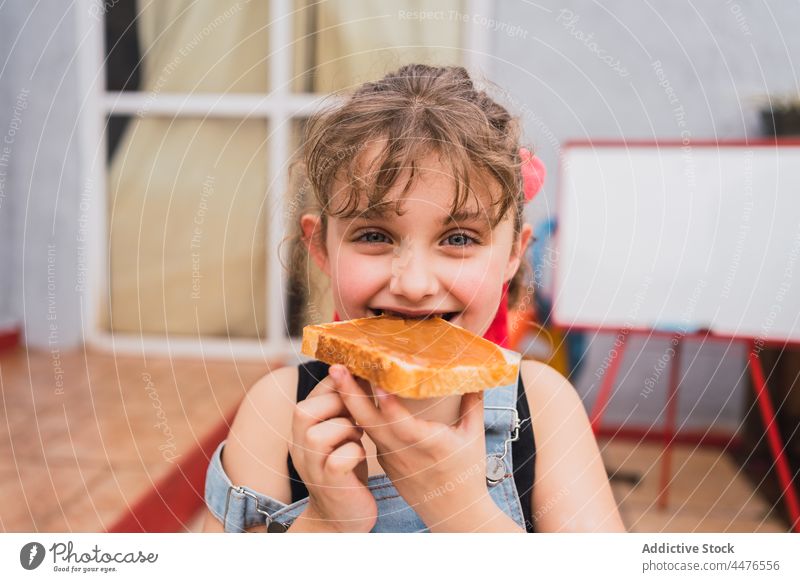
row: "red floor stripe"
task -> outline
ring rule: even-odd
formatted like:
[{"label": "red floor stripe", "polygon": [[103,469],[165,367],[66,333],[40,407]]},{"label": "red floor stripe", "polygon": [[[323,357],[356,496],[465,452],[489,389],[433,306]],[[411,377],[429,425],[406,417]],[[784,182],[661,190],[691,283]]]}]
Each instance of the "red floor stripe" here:
[{"label": "red floor stripe", "polygon": [[0,351],[11,349],[19,345],[20,335],[20,331],[17,327],[16,329],[0,329]]},{"label": "red floor stripe", "polygon": [[[673,444],[688,444],[723,448],[727,447],[734,450],[742,446],[742,440],[739,435],[709,431],[681,431],[671,436]],[[666,435],[660,427],[625,427],[601,426],[596,433],[596,437],[611,438],[616,438],[627,440],[663,443]]]}]

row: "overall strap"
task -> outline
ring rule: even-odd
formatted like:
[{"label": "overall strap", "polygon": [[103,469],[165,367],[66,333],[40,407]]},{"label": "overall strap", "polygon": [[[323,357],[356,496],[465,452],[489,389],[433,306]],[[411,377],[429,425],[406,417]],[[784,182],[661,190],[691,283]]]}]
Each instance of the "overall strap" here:
[{"label": "overall strap", "polygon": [[486,475],[489,494],[498,506],[524,530],[526,529],[526,518],[515,482],[513,470],[512,444],[519,439],[521,422],[516,405],[519,377],[511,384],[487,390],[484,396],[484,416],[486,451]]},{"label": "overall strap", "polygon": [[224,470],[221,460],[222,451],[226,441],[219,444],[212,457],[206,474],[205,499],[207,506],[213,515],[222,523],[225,532],[241,532],[256,526],[264,526],[268,532],[278,532],[285,531],[290,523],[301,514],[308,500],[306,499],[287,505],[275,499],[247,487],[233,484]]},{"label": "overall strap", "polygon": [[511,453],[511,444],[519,438],[519,430],[521,422],[517,412],[516,399],[518,384],[518,377],[513,383],[503,386],[490,389],[484,392],[484,421],[486,437],[487,457],[487,484],[491,486],[511,475],[513,467]]}]

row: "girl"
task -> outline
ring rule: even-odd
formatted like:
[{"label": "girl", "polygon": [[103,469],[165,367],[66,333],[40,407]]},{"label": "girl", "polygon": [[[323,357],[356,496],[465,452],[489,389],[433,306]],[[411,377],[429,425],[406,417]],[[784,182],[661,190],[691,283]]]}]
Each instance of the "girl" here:
[{"label": "girl", "polygon": [[[316,361],[275,370],[257,382],[245,397],[227,437],[212,456],[206,480],[206,531],[336,532],[427,531],[624,531],[582,402],[569,382],[546,364],[524,360],[516,383],[482,392],[423,400],[402,399],[351,375],[346,368]],[[388,312],[411,318],[441,314],[457,325],[502,344],[508,304],[518,302],[524,274],[524,253],[531,236],[531,226],[523,223],[523,204],[537,191],[544,173],[539,160],[519,145],[519,121],[474,84],[463,67],[435,67],[415,64],[360,87],[340,105],[316,115],[308,123],[302,163],[318,205],[299,219],[303,247],[331,281],[336,318],[352,319]]]}]

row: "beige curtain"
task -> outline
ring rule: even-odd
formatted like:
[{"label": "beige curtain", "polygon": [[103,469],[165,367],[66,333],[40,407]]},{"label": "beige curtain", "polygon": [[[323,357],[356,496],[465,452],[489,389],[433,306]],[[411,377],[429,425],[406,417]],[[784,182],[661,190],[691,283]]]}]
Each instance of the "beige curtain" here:
[{"label": "beige curtain", "polygon": [[[306,6],[295,13],[295,37],[309,39],[304,43],[298,43],[295,58],[294,90],[324,93],[350,88],[367,81],[374,80],[405,64],[419,62],[437,65],[464,64],[463,42],[465,3],[461,0],[398,0],[377,2],[368,0],[356,0],[336,2],[319,2],[306,0]],[[310,261],[304,279],[311,286],[303,319],[304,324],[331,321],[333,312],[329,281]],[[413,18],[408,15],[421,12],[434,13],[430,19]]]},{"label": "beige curtain", "polygon": [[[250,337],[265,334],[266,247],[266,159],[267,121],[260,120],[148,117],[145,105],[143,115],[132,118],[110,164],[108,187],[109,196],[110,276],[110,326],[114,331]],[[144,64],[141,89],[150,98],[160,93],[267,92],[267,2],[140,1],[138,27]]]},{"label": "beige curtain", "polygon": [[[297,44],[295,90],[327,93],[379,78],[389,71],[411,62],[420,62],[439,65],[464,63],[463,43],[464,19],[469,17],[463,0],[386,0],[382,1],[358,0],[318,2],[314,0],[304,0],[296,13],[295,25],[298,39],[305,37],[308,41]],[[427,13],[427,18],[413,17],[421,12]]]}]

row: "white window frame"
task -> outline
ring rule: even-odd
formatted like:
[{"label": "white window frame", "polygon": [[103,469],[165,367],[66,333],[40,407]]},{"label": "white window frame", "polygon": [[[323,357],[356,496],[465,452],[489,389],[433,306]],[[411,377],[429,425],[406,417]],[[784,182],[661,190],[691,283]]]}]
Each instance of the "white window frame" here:
[{"label": "white window frame", "polygon": [[[269,69],[269,93],[265,95],[253,94],[152,94],[144,92],[110,92],[105,89],[104,34],[104,18],[90,23],[90,15],[102,14],[102,0],[79,0],[80,75],[87,91],[79,125],[84,170],[94,195],[91,205],[87,289],[82,302],[85,343],[97,349],[122,354],[210,358],[217,357],[244,359],[296,361],[301,359],[300,338],[285,338],[286,288],[285,274],[275,251],[286,233],[284,222],[284,197],[288,187],[287,167],[289,159],[292,120],[310,115],[325,96],[321,94],[300,94],[291,92],[292,66],[292,0],[270,0]],[[248,118],[263,118],[269,122],[269,141],[267,157],[269,180],[267,208],[273,210],[268,218],[267,263],[268,285],[266,292],[268,325],[265,339],[230,339],[210,337],[165,338],[121,332],[112,332],[101,327],[100,314],[110,300],[108,286],[109,243],[106,225],[107,209],[107,173],[105,131],[106,120],[112,115],[137,115],[142,109],[155,116],[193,116]],[[491,40],[490,29],[471,18],[464,22],[466,66],[470,73],[489,74]],[[493,4],[488,0],[467,0],[468,14],[492,17]]]}]

